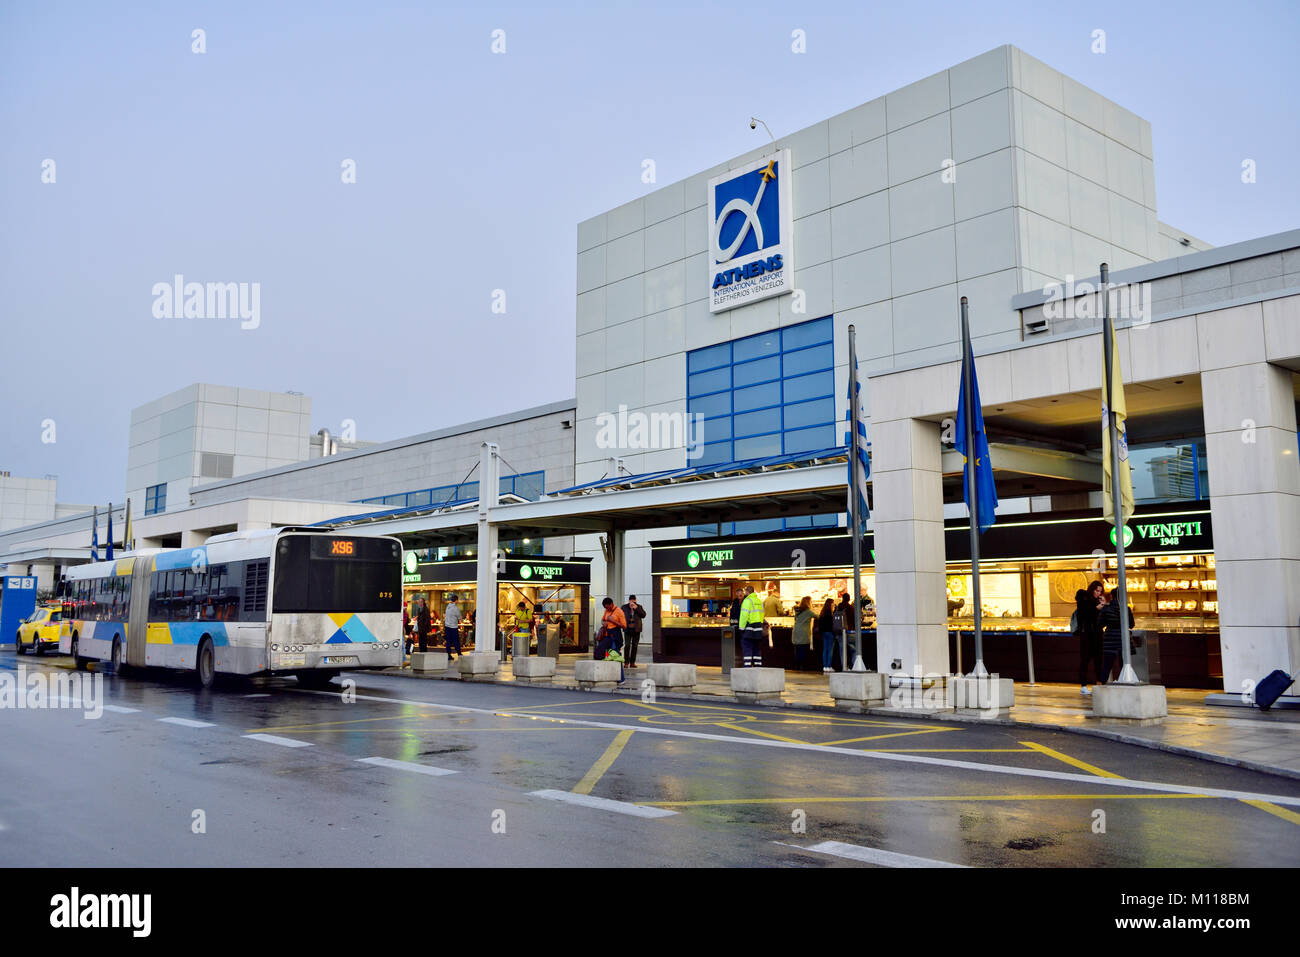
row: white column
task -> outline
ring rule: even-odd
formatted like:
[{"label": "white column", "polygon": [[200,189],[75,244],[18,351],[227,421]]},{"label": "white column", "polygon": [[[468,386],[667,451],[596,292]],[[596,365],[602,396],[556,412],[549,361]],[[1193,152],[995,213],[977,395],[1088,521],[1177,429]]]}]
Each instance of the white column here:
[{"label": "white column", "polygon": [[1220,632],[1225,692],[1238,693],[1276,668],[1294,675],[1300,668],[1300,466],[1297,462],[1297,429],[1292,374],[1288,369],[1257,361],[1203,372],[1201,377],[1218,590]]},{"label": "white column", "polygon": [[479,494],[477,516],[477,596],[475,616],[475,652],[490,652],[496,650],[496,639],[498,583],[498,563],[504,556],[499,553],[497,528],[489,520],[489,510],[497,504],[499,499],[499,450],[497,444],[484,442],[482,446],[479,470]]},{"label": "white column", "polygon": [[620,528],[609,532],[610,550],[612,560],[607,571],[607,586],[609,590],[609,595],[620,607],[626,600],[626,532]]},{"label": "white column", "polygon": [[875,503],[873,512],[876,585],[878,667],[881,672],[911,674],[918,668],[924,674],[949,674],[940,430],[939,424],[915,419],[901,419],[872,423],[872,476]]}]

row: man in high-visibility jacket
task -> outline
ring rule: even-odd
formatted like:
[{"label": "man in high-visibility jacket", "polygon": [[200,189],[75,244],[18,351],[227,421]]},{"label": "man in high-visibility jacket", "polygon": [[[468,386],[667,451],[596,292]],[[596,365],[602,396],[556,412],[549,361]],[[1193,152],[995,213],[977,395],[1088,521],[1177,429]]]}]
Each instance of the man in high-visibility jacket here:
[{"label": "man in high-visibility jacket", "polygon": [[752,586],[747,586],[746,595],[741,605],[738,624],[741,638],[743,663],[744,667],[761,667],[761,644],[764,638],[763,631],[764,618],[763,602]]}]

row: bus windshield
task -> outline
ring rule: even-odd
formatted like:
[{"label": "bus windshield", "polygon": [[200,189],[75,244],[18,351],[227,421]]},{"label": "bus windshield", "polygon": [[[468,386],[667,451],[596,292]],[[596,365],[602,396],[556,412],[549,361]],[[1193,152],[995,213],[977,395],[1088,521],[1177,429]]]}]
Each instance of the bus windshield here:
[{"label": "bus windshield", "polygon": [[341,612],[397,612],[401,610],[401,546],[393,540],[361,537],[289,535],[280,539],[277,547],[272,595],[272,613]]}]

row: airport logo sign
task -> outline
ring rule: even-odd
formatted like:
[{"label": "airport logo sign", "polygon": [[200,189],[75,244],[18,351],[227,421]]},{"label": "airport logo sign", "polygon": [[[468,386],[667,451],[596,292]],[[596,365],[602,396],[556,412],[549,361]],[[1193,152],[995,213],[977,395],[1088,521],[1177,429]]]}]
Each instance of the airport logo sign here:
[{"label": "airport logo sign", "polygon": [[793,291],[793,227],[791,150],[784,149],[708,181],[708,206],[710,237],[710,311],[715,313]]}]

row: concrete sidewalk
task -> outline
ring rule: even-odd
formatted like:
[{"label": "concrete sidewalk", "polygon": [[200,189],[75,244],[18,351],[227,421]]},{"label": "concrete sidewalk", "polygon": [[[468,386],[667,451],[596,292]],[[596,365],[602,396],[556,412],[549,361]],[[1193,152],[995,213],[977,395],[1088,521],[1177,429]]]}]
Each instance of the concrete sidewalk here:
[{"label": "concrete sidewalk", "polygon": [[[1300,711],[1262,712],[1255,708],[1205,705],[1205,690],[1167,689],[1169,715],[1160,726],[1106,726],[1091,716],[1090,698],[1081,694],[1078,685],[1017,683],[1010,720],[997,723],[1076,732],[1250,769],[1300,779]],[[785,707],[835,711],[824,673],[786,671]],[[656,692],[659,697],[682,697],[725,704],[738,703],[719,667],[699,666],[696,692],[690,696]],[[554,683],[545,687],[576,692],[573,666],[579,655],[561,655]],[[648,678],[645,661],[636,668],[625,668],[626,682],[610,694],[640,695],[642,682]],[[454,666],[446,672],[414,675],[409,668],[388,670],[380,673],[419,678],[459,680]],[[926,715],[923,720],[986,721],[941,713]],[[515,683],[509,662],[504,664],[496,683]],[[904,718],[910,716],[893,709],[873,709],[868,713]]]}]

